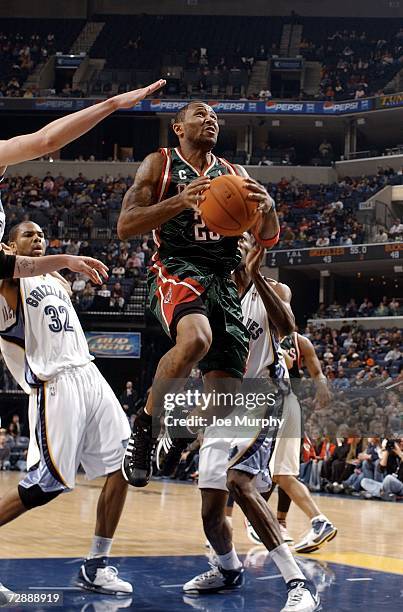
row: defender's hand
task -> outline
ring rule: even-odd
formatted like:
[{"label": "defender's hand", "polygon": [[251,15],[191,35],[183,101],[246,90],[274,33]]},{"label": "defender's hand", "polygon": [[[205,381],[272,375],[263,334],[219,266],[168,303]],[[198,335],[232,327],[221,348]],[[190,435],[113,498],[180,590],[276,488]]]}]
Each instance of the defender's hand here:
[{"label": "defender's hand", "polygon": [[166,85],[166,80],[160,78],[159,80],[151,84],[146,87],[135,90],[114,96],[112,100],[116,105],[116,109],[130,108],[143,99],[155,92],[161,88]]},{"label": "defender's hand", "polygon": [[66,267],[74,272],[82,273],[89,277],[91,281],[98,285],[102,285],[102,277],[107,280],[108,276],[108,269],[106,265],[100,261],[91,257],[81,256],[66,256]]}]

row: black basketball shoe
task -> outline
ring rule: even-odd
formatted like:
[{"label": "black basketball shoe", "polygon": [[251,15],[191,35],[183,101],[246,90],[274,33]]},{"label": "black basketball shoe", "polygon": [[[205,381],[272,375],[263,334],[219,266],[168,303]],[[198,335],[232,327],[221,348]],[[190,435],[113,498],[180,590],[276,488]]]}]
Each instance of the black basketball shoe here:
[{"label": "black basketball shoe", "polygon": [[143,487],[147,485],[150,479],[152,471],[153,449],[154,451],[155,440],[152,436],[152,418],[143,411],[135,419],[132,432],[122,462],[122,472],[125,479],[128,483],[135,487]]}]

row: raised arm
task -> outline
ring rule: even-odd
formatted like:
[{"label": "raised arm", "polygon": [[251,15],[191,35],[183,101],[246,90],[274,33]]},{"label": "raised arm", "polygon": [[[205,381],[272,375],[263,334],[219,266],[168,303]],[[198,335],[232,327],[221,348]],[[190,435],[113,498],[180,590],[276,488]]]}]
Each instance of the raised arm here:
[{"label": "raised arm", "polygon": [[96,104],[90,107],[65,116],[50,123],[35,133],[18,136],[6,141],[0,141],[0,167],[19,163],[39,157],[61,148],[87,132],[105,118],[115,111],[120,109],[129,108],[159,89],[165,84],[165,80],[158,80],[147,87],[118,95]]},{"label": "raised arm", "polygon": [[158,189],[163,169],[163,156],[159,153],[152,153],[146,157],[140,166],[136,174],[134,184],[128,190],[123,199],[122,207],[117,226],[117,232],[120,239],[124,240],[154,229],[175,216],[186,208],[192,208],[202,201],[201,191],[209,185],[210,179],[206,177],[200,177],[193,181],[179,194],[158,203]]},{"label": "raised arm", "polygon": [[257,224],[253,229],[253,234],[258,242],[263,246],[267,248],[271,248],[278,242],[280,233],[280,228],[273,198],[269,194],[265,188],[257,181],[251,178],[242,166],[237,165],[238,172],[245,177],[247,186],[250,190],[249,199],[258,202],[261,213],[261,217]]},{"label": "raised arm", "polygon": [[263,302],[267,312],[267,315],[272,325],[275,327],[280,338],[289,334],[295,329],[295,319],[290,305],[291,299],[291,290],[287,285],[279,283],[270,279],[265,279],[259,271],[261,260],[265,250],[260,246],[253,246],[246,256],[245,267],[247,272],[251,278]]},{"label": "raised arm", "polygon": [[313,345],[309,339],[298,334],[298,343],[301,356],[305,364],[312,379],[314,380],[316,388],[316,397],[322,407],[328,406],[331,396],[326,376],[323,374],[320,362],[317,356]]},{"label": "raised arm", "polygon": [[91,279],[95,284],[101,284],[101,277],[108,278],[107,267],[101,262],[90,257],[66,255],[53,255],[41,257],[29,257],[10,254],[4,250],[7,248],[2,246],[0,253],[0,279],[31,277],[49,273],[66,268],[79,273],[83,273]]}]

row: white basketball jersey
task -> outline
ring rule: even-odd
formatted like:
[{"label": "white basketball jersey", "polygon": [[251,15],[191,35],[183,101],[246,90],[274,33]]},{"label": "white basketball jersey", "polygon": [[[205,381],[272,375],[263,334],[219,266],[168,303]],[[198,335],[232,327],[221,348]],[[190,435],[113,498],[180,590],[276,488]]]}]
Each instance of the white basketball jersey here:
[{"label": "white basketball jersey", "polygon": [[50,274],[44,276],[20,279],[21,306],[23,311],[25,332],[25,347],[26,361],[28,366],[26,374],[27,380],[31,384],[49,380],[59,373],[69,368],[82,366],[90,362],[93,358],[89,352],[88,345],[78,317],[69,297],[61,283]]},{"label": "white basketball jersey", "polygon": [[256,378],[260,377],[267,371],[272,378],[288,378],[288,370],[275,333],[271,327],[265,306],[255,286],[252,282],[241,299],[243,318],[243,323],[250,333],[249,350],[245,376],[247,378]]}]

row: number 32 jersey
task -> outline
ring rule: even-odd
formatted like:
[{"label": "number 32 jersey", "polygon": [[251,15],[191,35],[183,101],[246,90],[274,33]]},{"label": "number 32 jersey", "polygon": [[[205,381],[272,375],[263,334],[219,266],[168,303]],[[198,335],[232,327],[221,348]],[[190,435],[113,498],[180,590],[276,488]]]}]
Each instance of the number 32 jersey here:
[{"label": "number 32 jersey", "polygon": [[[224,237],[208,229],[201,218],[200,214],[192,209],[186,209],[153,231],[155,242],[158,250],[154,258],[168,264],[170,258],[183,260],[208,273],[221,271],[228,274],[235,269],[240,260],[237,237]],[[179,148],[173,149],[161,149],[160,151],[164,158],[163,168],[158,189],[158,202],[177,195],[191,182],[201,176],[206,176],[212,179],[218,176],[226,174],[240,174],[237,168],[222,158],[217,158],[212,154],[211,164],[202,175],[184,159]]]},{"label": "number 32 jersey", "polygon": [[0,334],[5,340],[20,345],[25,351],[25,377],[28,384],[35,385],[51,379],[61,372],[71,368],[85,365],[94,359],[89,352],[88,345],[76,312],[67,293],[59,281],[50,274],[37,277],[20,279],[20,293],[17,311],[6,327],[0,324]]}]

